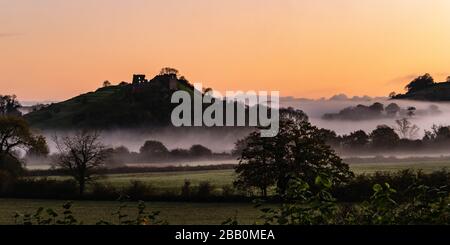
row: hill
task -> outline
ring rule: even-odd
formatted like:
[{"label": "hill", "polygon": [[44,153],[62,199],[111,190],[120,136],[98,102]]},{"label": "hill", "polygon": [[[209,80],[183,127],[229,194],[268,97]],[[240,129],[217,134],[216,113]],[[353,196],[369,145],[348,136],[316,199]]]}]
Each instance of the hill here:
[{"label": "hill", "polygon": [[408,84],[405,88],[407,89],[407,93],[403,94],[400,94],[392,96],[392,99],[405,99],[427,101],[450,101],[450,78],[449,76],[445,82],[435,82],[431,75],[427,73],[426,75],[420,76],[416,78]]},{"label": "hill", "polygon": [[185,90],[192,94],[194,90],[193,86],[183,77],[179,78],[174,74],[160,74],[150,80],[146,80],[144,75],[134,75],[132,83],[123,82],[115,86],[107,86],[100,88],[95,91],[80,95],[63,102],[51,104],[31,113],[26,114],[25,117],[33,127],[43,129],[93,128],[100,128],[104,129],[146,126],[167,126],[170,122],[171,111],[175,105],[170,103],[170,99],[173,92],[179,90]]},{"label": "hill", "polygon": [[431,101],[450,101],[450,82],[444,82],[440,83],[436,83],[433,85],[429,87],[413,92],[409,92],[405,94],[403,94],[397,95],[392,98],[397,99],[408,99],[412,100]]}]

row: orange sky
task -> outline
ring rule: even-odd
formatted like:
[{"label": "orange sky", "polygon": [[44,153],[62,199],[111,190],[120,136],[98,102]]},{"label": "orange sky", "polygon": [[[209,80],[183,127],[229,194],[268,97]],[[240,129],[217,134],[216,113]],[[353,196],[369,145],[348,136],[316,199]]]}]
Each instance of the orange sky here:
[{"label": "orange sky", "polygon": [[83,0],[71,1],[49,0],[0,0],[0,94],[16,93],[21,100],[61,100],[98,88],[105,79],[115,83],[130,79],[133,73],[156,74],[162,66],[175,67],[192,82],[201,82],[220,91],[229,90],[279,90],[282,96],[290,96],[314,98],[328,97],[337,93],[357,95],[385,96],[392,91],[401,92],[406,82],[416,75],[428,72],[440,80],[450,74],[450,1],[444,0],[305,0],[132,0]]}]

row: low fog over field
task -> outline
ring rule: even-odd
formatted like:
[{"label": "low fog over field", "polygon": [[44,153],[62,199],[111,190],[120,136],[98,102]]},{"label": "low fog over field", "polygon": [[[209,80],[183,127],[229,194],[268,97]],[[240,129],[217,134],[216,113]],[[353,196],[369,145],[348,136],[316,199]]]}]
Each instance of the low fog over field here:
[{"label": "low fog over field", "polygon": [[353,131],[361,129],[367,132],[369,132],[376,128],[377,125],[384,124],[392,127],[395,126],[395,119],[389,118],[356,121],[346,120],[325,120],[321,117],[326,113],[336,113],[345,108],[351,106],[355,106],[359,104],[369,106],[376,102],[379,102],[386,106],[391,103],[397,103],[401,108],[414,107],[418,110],[426,110],[433,105],[437,105],[441,113],[433,116],[421,116],[417,115],[412,117],[410,121],[418,126],[420,130],[417,137],[422,137],[424,133],[424,130],[430,130],[433,124],[440,125],[450,125],[450,102],[425,102],[405,100],[390,100],[386,98],[356,98],[350,99],[343,96],[335,96],[335,99],[310,100],[290,98],[283,98],[280,102],[281,106],[286,107],[290,106],[294,108],[300,109],[307,113],[312,123],[317,126],[333,130],[338,134],[347,134]]},{"label": "low fog over field", "polygon": [[[104,144],[111,147],[116,147],[123,146],[127,147],[130,151],[139,152],[140,147],[148,140],[154,140],[162,142],[169,150],[180,148],[183,149],[188,149],[195,144],[200,144],[207,147],[216,153],[229,152],[232,150],[236,141],[250,132],[248,129],[240,129],[236,130],[228,129],[219,129],[213,130],[201,128],[192,127],[188,128],[170,128],[157,130],[135,129],[125,129],[105,131],[101,131],[101,137]],[[69,135],[73,132],[49,131],[43,131],[44,134],[47,139],[51,152],[55,152],[55,145],[53,141],[54,135]]]},{"label": "low fog over field", "polygon": [[[432,105],[436,105],[441,113],[432,116],[420,115],[413,116],[410,120],[420,128],[417,137],[420,138],[424,135],[424,130],[430,130],[433,124],[440,125],[450,125],[450,103],[430,102],[423,102],[403,100],[390,100],[386,98],[374,98],[364,97],[348,98],[344,95],[339,95],[329,99],[311,100],[286,97],[280,99],[280,106],[285,107],[291,107],[305,111],[314,125],[333,130],[339,135],[346,134],[361,129],[369,133],[378,125],[383,124],[393,127],[395,124],[395,118],[387,118],[355,121],[349,120],[326,120],[322,118],[325,113],[337,113],[344,108],[360,104],[369,106],[375,102],[379,102],[386,106],[393,102],[397,104],[402,108],[414,107],[418,110],[426,110]],[[174,128],[158,130],[144,130],[138,129],[103,131],[102,137],[105,144],[112,147],[125,146],[132,151],[138,152],[140,148],[146,140],[155,140],[160,141],[166,145],[168,149],[182,148],[186,149],[195,144],[200,144],[209,148],[214,152],[218,153],[225,152],[230,152],[233,148],[236,141],[248,134],[249,130],[225,128],[213,130],[202,128],[192,128]],[[60,135],[68,133],[66,132],[43,131],[47,138],[52,152],[56,152],[52,138],[55,134]]]}]

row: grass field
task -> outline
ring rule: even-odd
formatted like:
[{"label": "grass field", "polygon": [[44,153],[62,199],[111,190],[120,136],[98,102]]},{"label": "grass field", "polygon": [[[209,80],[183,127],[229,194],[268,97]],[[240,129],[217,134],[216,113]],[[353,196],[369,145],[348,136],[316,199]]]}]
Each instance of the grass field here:
[{"label": "grass field", "polygon": [[208,181],[212,184],[217,187],[221,187],[225,185],[231,185],[235,177],[235,174],[233,170],[211,170],[207,171],[198,171],[176,172],[152,173],[128,174],[116,174],[108,176],[100,181],[109,182],[116,186],[122,186],[129,183],[133,180],[145,182],[159,188],[166,190],[180,189],[183,185],[185,180],[189,180],[193,186],[197,186],[200,182],[204,181]]},{"label": "grass field", "polygon": [[[169,224],[219,224],[231,217],[237,217],[240,224],[253,224],[262,213],[250,203],[191,203],[169,202],[153,202],[151,203],[146,203],[147,207],[147,211],[160,211],[160,218],[169,222]],[[101,219],[112,222],[117,222],[117,218],[110,215],[120,206],[120,202],[108,201],[75,201],[72,210],[76,218],[84,224],[94,224]],[[27,213],[33,213],[38,207],[52,208],[59,211],[62,210],[61,205],[65,203],[62,201],[25,199],[0,199],[0,225],[9,224],[15,224],[14,216],[15,212]],[[136,212],[136,203],[129,203],[129,207],[124,211],[132,217]]]},{"label": "grass field", "polygon": [[[196,186],[203,181],[208,181],[219,191],[224,185],[232,185],[235,175],[234,170],[208,170],[206,171],[192,171],[178,172],[144,173],[122,174],[113,174],[102,177],[98,182],[109,183],[116,187],[122,187],[129,184],[132,181],[141,181],[152,186],[157,189],[163,191],[172,191],[179,192],[185,180],[189,180],[192,186]],[[350,164],[351,170],[358,174],[370,174],[379,171],[397,171],[407,169],[423,170],[425,172],[431,172],[450,167],[450,162],[442,160],[434,160],[434,161],[402,163],[356,163]],[[52,177],[50,178],[65,179],[69,177]]]},{"label": "grass field", "polygon": [[[159,191],[180,192],[185,180],[189,180],[192,187],[198,186],[201,181],[208,181],[213,185],[216,191],[220,191],[223,186],[228,185],[232,185],[235,178],[235,174],[233,170],[209,170],[205,171],[167,172],[145,173],[119,174],[114,174],[103,176],[96,182],[104,183],[108,183],[115,187],[123,187],[130,184],[133,181],[140,181],[149,185],[150,185]],[[64,180],[70,178],[65,176],[51,176],[50,179]]]},{"label": "grass field", "polygon": [[435,171],[441,170],[447,167],[450,171],[450,161],[437,159],[436,160],[418,161],[404,162],[406,163],[398,162],[394,162],[372,163],[356,163],[350,164],[351,170],[357,174],[364,174],[362,173],[370,174],[379,171],[389,171],[393,172],[407,169],[422,170],[428,173]]},{"label": "grass field", "polygon": [[[228,218],[236,215],[240,223],[245,224],[252,224],[261,213],[249,203],[192,203],[170,202],[153,202],[147,204],[148,210],[156,210],[161,211],[161,218],[168,221],[171,224],[219,224]],[[186,179],[190,180],[193,186],[197,185],[202,181],[208,181],[215,187],[217,192],[223,185],[231,185],[235,177],[233,170],[211,170],[209,171],[198,171],[151,173],[125,174],[115,174],[106,176],[98,181],[103,182],[107,182],[117,187],[123,187],[130,183],[130,181],[137,180],[147,183],[160,190],[173,191],[180,191],[183,184]],[[367,173],[369,174],[378,171],[397,171],[405,169],[421,169],[426,172],[430,172],[448,167],[450,167],[450,161],[438,160],[422,162],[421,161],[405,163],[366,163],[350,164],[352,170],[358,174]],[[61,201],[43,200],[9,199],[0,199],[0,224],[13,224],[14,220],[13,216],[15,211],[22,212],[30,212],[34,211],[39,207],[45,207],[58,208],[65,202]],[[111,221],[112,218],[110,214],[118,208],[120,204],[117,202],[99,201],[75,201],[73,210],[76,216],[87,224],[92,224],[102,219]],[[52,177],[50,178],[64,179],[68,177]],[[129,212],[137,211],[134,209]]]}]

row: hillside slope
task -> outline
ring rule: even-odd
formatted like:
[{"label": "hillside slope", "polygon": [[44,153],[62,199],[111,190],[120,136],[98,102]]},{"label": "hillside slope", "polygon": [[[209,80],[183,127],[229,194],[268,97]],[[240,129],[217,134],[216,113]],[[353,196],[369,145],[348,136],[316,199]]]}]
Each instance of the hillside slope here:
[{"label": "hillside slope", "polygon": [[400,94],[393,97],[393,99],[408,99],[412,100],[431,101],[450,101],[450,82],[442,82],[440,83],[435,83],[431,86],[417,91],[411,92],[409,92],[405,94]]},{"label": "hillside slope", "polygon": [[25,117],[33,127],[43,129],[91,128],[100,128],[104,129],[113,128],[125,128],[143,126],[164,126],[169,125],[170,121],[171,110],[175,105],[170,103],[171,94],[175,91],[181,89],[193,93],[193,87],[185,79],[179,79],[172,75],[158,75],[152,79],[137,83],[122,83],[116,86],[111,86],[100,88],[95,91],[80,95],[66,101],[52,104],[37,111],[29,113]]}]

